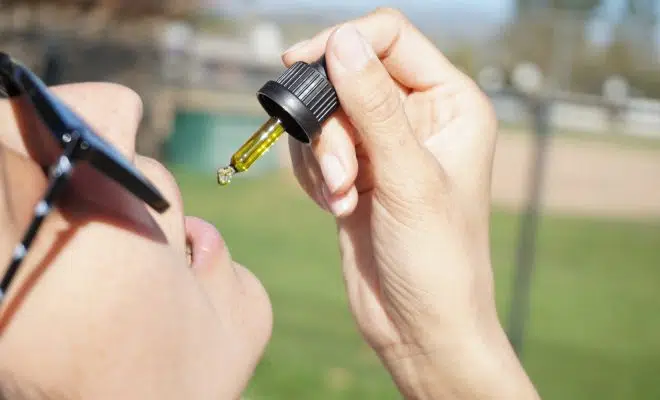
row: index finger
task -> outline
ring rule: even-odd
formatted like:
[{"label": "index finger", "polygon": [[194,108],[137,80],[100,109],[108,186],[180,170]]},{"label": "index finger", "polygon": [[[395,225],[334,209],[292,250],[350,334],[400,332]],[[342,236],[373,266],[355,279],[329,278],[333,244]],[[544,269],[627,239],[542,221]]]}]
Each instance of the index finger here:
[{"label": "index finger", "polygon": [[[423,91],[441,85],[446,82],[466,78],[436,47],[425,35],[421,32],[398,10],[389,8],[380,8],[370,14],[352,21],[354,25],[372,46],[375,52],[385,66],[392,77],[401,84],[412,90]],[[289,66],[299,60],[310,62],[320,58],[325,52],[327,42],[330,36],[340,25],[336,25],[323,31],[307,42],[291,49],[282,56],[285,65]]]}]

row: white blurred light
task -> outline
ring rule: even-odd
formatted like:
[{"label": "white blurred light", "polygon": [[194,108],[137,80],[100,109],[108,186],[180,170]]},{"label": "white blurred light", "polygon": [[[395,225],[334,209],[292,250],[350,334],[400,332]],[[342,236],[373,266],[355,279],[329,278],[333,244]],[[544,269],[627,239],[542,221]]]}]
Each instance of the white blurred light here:
[{"label": "white blurred light", "polygon": [[537,92],[541,90],[543,83],[543,75],[540,69],[536,64],[530,63],[522,63],[515,67],[512,76],[512,80],[517,89],[529,94]]},{"label": "white blurred light", "polygon": [[627,81],[623,77],[616,75],[610,77],[604,82],[603,87],[603,96],[608,100],[614,102],[624,102],[628,97],[629,87]]},{"label": "white blurred light", "polygon": [[166,25],[160,38],[160,43],[163,49],[164,55],[164,61],[162,67],[163,76],[167,79],[178,79],[183,77],[190,66],[188,65],[185,54],[194,42],[194,30],[187,24],[180,22],[174,22]]},{"label": "white blurred light", "polygon": [[174,51],[179,50],[184,50],[188,45],[194,34],[193,29],[188,24],[181,22],[175,22],[168,24],[163,33],[162,38],[162,44],[166,49]]},{"label": "white blurred light", "polygon": [[499,91],[503,89],[505,80],[503,71],[499,68],[494,66],[489,66],[484,68],[479,72],[478,79],[480,85],[485,89],[491,91]]},{"label": "white blurred light", "polygon": [[269,63],[270,62],[279,62],[280,58],[280,54],[284,51],[282,35],[280,28],[274,23],[263,22],[256,25],[253,29],[250,36],[250,44],[257,59],[261,62]]}]

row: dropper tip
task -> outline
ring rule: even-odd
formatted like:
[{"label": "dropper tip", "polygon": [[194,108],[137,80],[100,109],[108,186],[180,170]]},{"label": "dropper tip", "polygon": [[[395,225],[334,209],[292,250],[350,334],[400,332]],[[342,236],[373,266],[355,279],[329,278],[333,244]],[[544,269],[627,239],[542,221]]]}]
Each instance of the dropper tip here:
[{"label": "dropper tip", "polygon": [[217,178],[218,184],[224,186],[229,184],[230,183],[233,176],[236,172],[234,168],[232,166],[229,166],[222,168],[217,171]]}]

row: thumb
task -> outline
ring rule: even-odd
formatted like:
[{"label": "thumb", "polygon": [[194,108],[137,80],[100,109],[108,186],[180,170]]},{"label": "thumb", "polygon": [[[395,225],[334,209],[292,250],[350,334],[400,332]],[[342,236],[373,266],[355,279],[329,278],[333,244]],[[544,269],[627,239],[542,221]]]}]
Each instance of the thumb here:
[{"label": "thumb", "polygon": [[[424,156],[425,150],[414,135],[403,106],[403,102],[396,84],[369,44],[351,23],[342,26],[331,35],[328,41],[326,51],[326,60],[329,77],[335,88],[343,110],[356,129],[356,142],[361,143],[369,158],[376,186],[383,189],[391,183],[398,187],[407,182],[421,170],[428,169],[427,157]],[[421,164],[426,164],[426,169]]]}]

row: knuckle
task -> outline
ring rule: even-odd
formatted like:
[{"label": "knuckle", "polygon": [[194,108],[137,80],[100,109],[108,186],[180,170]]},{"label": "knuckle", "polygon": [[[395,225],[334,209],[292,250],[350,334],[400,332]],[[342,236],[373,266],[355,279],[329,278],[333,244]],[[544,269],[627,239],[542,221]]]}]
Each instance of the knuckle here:
[{"label": "knuckle", "polygon": [[394,7],[388,6],[380,6],[375,9],[372,15],[377,16],[382,16],[388,18],[392,18],[397,21],[402,22],[406,21],[407,19],[406,15],[399,9]]},{"label": "knuckle", "polygon": [[495,108],[492,101],[489,98],[484,92],[480,91],[479,93],[479,97],[481,100],[481,104],[483,105],[483,109],[489,123],[495,124],[497,120],[497,116]]},{"label": "knuckle", "polygon": [[486,133],[492,134],[492,136],[496,136],[497,126],[497,115],[493,103],[487,95],[474,83],[470,102],[478,112],[476,114],[481,122]]},{"label": "knuckle", "polygon": [[381,25],[394,26],[397,28],[397,32],[401,33],[407,28],[414,26],[410,20],[404,12],[397,8],[385,6],[381,7],[378,7],[369,17],[379,20]]},{"label": "knuckle", "polygon": [[309,194],[313,191],[311,181],[308,173],[306,168],[301,165],[297,165],[299,166],[294,167],[293,172],[296,179],[301,188],[308,194]]},{"label": "knuckle", "polygon": [[291,163],[291,167],[296,178],[301,184],[305,179],[305,171],[306,173],[305,161],[302,152],[301,144],[294,139],[290,137],[288,138],[289,150],[289,154]]},{"label": "knuckle", "polygon": [[397,93],[393,84],[387,75],[382,73],[380,78],[374,80],[373,84],[368,86],[361,94],[362,103],[362,112],[364,117],[373,122],[380,123],[386,123],[390,121],[395,117],[402,107],[401,100]]},{"label": "knuckle", "polygon": [[306,161],[301,157],[296,157],[292,159],[292,168],[293,174],[298,184],[303,190],[307,195],[313,197],[316,190],[314,185],[314,181],[312,176],[311,169]]}]

